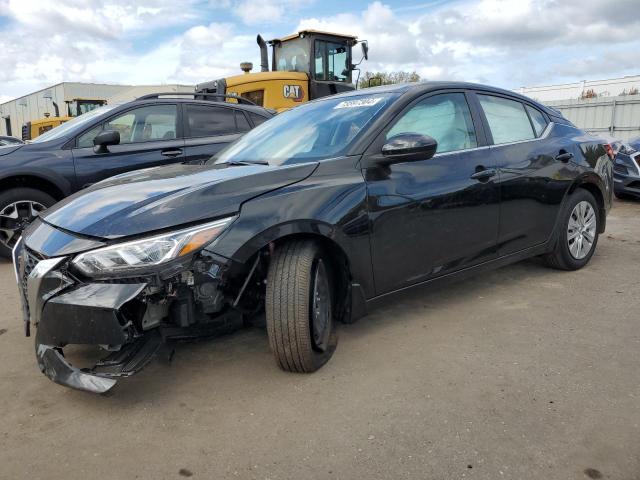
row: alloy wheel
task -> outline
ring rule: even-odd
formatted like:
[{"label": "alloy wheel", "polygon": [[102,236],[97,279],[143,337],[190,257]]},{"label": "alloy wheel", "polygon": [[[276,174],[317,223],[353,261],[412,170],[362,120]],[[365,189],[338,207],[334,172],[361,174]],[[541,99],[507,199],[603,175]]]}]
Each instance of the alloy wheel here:
[{"label": "alloy wheel", "polygon": [[312,335],[314,347],[318,350],[325,351],[328,345],[331,331],[331,298],[326,269],[322,260],[319,259],[316,266],[313,284],[311,322]]},{"label": "alloy wheel", "polygon": [[28,200],[20,200],[5,206],[0,212],[0,244],[12,249],[15,244],[28,224],[43,211],[47,208],[44,205],[36,201]]},{"label": "alloy wheel", "polygon": [[586,201],[580,201],[573,209],[569,219],[567,230],[567,240],[570,253],[575,259],[580,260],[584,258],[590,253],[596,238],[597,224],[596,212],[590,203]]}]

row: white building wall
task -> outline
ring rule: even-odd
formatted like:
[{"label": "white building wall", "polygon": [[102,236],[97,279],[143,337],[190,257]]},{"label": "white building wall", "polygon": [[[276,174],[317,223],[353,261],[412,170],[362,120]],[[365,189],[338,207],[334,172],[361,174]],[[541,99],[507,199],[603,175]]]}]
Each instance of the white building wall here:
[{"label": "white building wall", "polygon": [[[126,102],[148,93],[193,91],[194,87],[186,85],[153,85],[139,86],[66,82],[51,86],[5,103],[0,105],[0,135],[8,135],[6,118],[10,121],[12,135],[20,139],[22,126],[27,122],[44,118],[46,114],[55,116],[54,101],[58,105],[61,117],[67,114],[65,100],[72,100],[77,98],[96,99],[106,100],[109,104]],[[51,95],[51,99],[44,98]]]},{"label": "white building wall", "polygon": [[575,99],[579,99],[583,93],[592,90],[600,97],[607,97],[620,96],[624,92],[628,92],[634,88],[640,90],[640,75],[611,79],[583,81],[579,82],[564,84],[541,86],[521,87],[515,91],[541,102]]},{"label": "white building wall", "polygon": [[623,141],[627,141],[632,138],[640,137],[640,95],[628,95],[624,96],[579,100],[575,99],[543,102],[547,105],[561,111],[564,116],[580,128],[592,133],[610,136]]}]

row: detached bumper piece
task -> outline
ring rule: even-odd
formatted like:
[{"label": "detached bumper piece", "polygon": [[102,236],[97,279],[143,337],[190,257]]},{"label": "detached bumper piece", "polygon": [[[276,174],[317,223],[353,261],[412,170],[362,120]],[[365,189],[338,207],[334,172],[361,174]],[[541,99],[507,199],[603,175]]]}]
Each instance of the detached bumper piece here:
[{"label": "detached bumper piece", "polygon": [[56,383],[76,389],[96,393],[104,393],[111,389],[116,383],[116,380],[112,378],[105,378],[87,373],[73,366],[66,361],[58,349],[47,345],[37,344],[36,348],[36,352],[38,364],[42,372],[50,379]]},{"label": "detached bumper piece", "polygon": [[41,370],[48,378],[56,383],[76,389],[96,393],[104,393],[111,389],[117,382],[117,378],[131,375],[141,370],[152,358],[162,344],[162,338],[158,331],[153,331],[134,342],[126,345],[119,352],[114,352],[100,361],[92,369],[78,369],[66,361],[58,348],[42,344],[37,344],[36,352],[38,364]]},{"label": "detached bumper piece", "polygon": [[[162,343],[161,335],[156,331],[150,331],[140,336],[135,336],[135,330],[122,313],[123,307],[138,296],[147,286],[143,282],[134,284],[86,284],[66,291],[47,300],[40,316],[36,338],[36,352],[38,364],[42,372],[50,379],[56,383],[77,389],[97,393],[104,393],[114,386],[118,377],[124,377],[134,374],[144,367],[153,357]],[[62,347],[71,344],[101,345],[113,351],[91,368],[79,369],[67,362],[62,353]]]}]

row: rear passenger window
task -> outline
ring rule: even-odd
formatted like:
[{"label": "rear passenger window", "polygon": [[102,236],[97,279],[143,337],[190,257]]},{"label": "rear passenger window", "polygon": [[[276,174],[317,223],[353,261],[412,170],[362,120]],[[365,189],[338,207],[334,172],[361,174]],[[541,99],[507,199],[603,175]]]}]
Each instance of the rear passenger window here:
[{"label": "rear passenger window", "polygon": [[547,121],[543,114],[538,110],[534,108],[527,105],[526,109],[529,114],[532,123],[535,131],[536,137],[538,137],[542,134],[545,129],[547,125]]},{"label": "rear passenger window", "polygon": [[437,152],[444,152],[468,149],[477,147],[477,140],[468,104],[463,93],[449,93],[436,95],[426,98],[415,105],[401,117],[389,131],[386,136],[387,139],[403,133],[414,133],[431,136],[438,142]]},{"label": "rear passenger window", "polygon": [[242,111],[236,110],[235,112],[236,118],[237,130],[240,132],[245,132],[250,130],[251,128],[248,122],[248,121]]},{"label": "rear passenger window", "polygon": [[254,127],[258,126],[259,125],[267,120],[267,118],[257,114],[249,112],[249,114],[254,125]]},{"label": "rear passenger window", "polygon": [[535,137],[529,118],[522,103],[500,97],[485,95],[478,95],[481,105],[483,109],[492,134],[494,144],[501,144],[534,139]]},{"label": "rear passenger window", "polygon": [[186,113],[190,137],[199,137],[214,136],[232,134],[237,132],[234,113],[235,109],[231,108],[215,107],[196,105],[186,105]]}]

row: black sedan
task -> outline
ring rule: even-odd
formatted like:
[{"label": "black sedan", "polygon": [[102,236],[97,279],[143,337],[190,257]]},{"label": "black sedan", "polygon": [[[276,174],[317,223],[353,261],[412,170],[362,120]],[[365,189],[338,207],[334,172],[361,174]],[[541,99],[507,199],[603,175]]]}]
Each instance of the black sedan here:
[{"label": "black sedan", "polygon": [[[25,225],[47,208],[68,195],[108,177],[134,170],[180,162],[201,163],[247,131],[274,115],[269,111],[257,106],[194,99],[192,95],[173,93],[166,95],[149,95],[119,106],[105,106],[84,114],[49,131],[27,144],[21,142],[0,148],[0,256],[8,256]],[[210,95],[209,100],[221,99]]]},{"label": "black sedan", "polygon": [[614,191],[616,196],[621,199],[630,198],[640,198],[640,138],[636,138],[626,143],[622,143],[615,156],[614,173]]},{"label": "black sedan", "polygon": [[[512,92],[465,83],[426,83],[368,89],[321,99],[285,112],[242,137],[205,165],[177,165],[127,174],[97,184],[61,202],[32,224],[14,250],[16,274],[22,294],[25,328],[36,325],[36,357],[42,372],[56,383],[95,392],[107,391],[119,377],[131,375],[144,366],[163,341],[212,335],[238,328],[264,310],[269,340],[278,366],[290,372],[314,372],[332,356],[337,344],[336,322],[354,322],[383,297],[402,290],[462,276],[540,255],[552,268],[577,271],[591,260],[613,198],[611,148],[571,124],[557,112]],[[63,349],[70,344],[92,344],[105,350],[106,357],[91,368],[79,369],[63,357]]]}]

